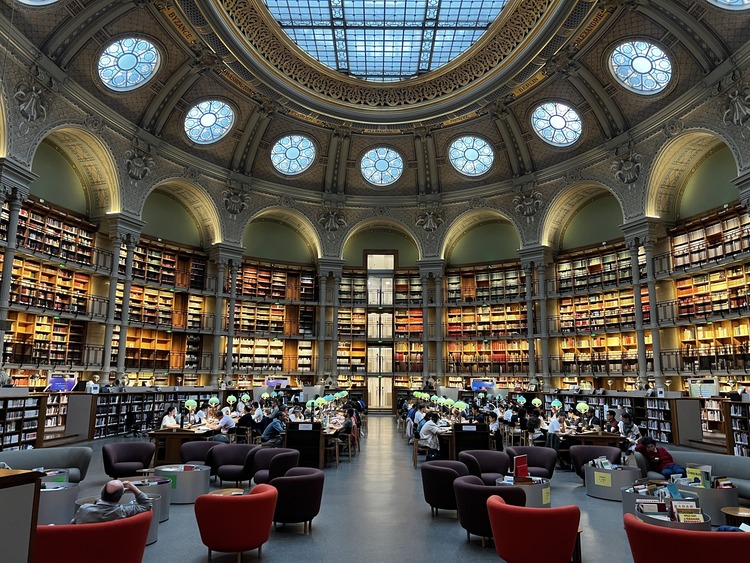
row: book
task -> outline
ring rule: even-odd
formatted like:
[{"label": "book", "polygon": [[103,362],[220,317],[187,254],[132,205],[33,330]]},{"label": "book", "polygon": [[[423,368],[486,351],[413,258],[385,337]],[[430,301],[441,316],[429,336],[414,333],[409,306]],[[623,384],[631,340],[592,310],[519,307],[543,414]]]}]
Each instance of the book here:
[{"label": "book", "polygon": [[686,475],[692,485],[700,487],[709,488],[711,480],[711,466],[707,465],[693,464],[688,464],[686,468]]},{"label": "book", "polygon": [[519,477],[528,477],[528,467],[527,454],[522,454],[524,455],[519,455],[514,458],[514,476]]},{"label": "book", "polygon": [[687,523],[700,523],[704,522],[704,518],[702,513],[678,513],[678,522]]}]

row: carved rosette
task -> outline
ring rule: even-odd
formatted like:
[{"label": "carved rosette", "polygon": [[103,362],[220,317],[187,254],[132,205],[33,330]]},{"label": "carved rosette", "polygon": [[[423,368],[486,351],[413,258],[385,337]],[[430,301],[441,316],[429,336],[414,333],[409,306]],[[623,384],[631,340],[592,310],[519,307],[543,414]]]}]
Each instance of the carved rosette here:
[{"label": "carved rosette", "polygon": [[663,130],[668,139],[674,137],[678,135],[683,131],[684,127],[684,123],[679,119],[672,119],[667,122],[664,126]]},{"label": "carved rosette", "polygon": [[224,207],[229,214],[231,219],[234,220],[249,207],[250,198],[248,194],[240,189],[230,187],[225,189],[222,193]]},{"label": "carved rosette", "polygon": [[515,211],[523,216],[526,220],[527,224],[531,224],[535,221],[535,216],[543,206],[543,197],[541,193],[542,192],[534,191],[527,194],[521,193],[515,196],[513,200]]},{"label": "carved rosette", "polygon": [[487,207],[487,203],[484,197],[479,196],[475,196],[470,199],[468,203],[469,209],[481,209]]}]

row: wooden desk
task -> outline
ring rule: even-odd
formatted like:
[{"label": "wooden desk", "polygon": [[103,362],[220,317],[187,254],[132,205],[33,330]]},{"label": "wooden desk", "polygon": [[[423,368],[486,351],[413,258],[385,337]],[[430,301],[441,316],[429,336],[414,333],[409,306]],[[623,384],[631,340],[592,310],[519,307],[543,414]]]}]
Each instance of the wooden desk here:
[{"label": "wooden desk", "polygon": [[457,423],[453,425],[453,438],[454,442],[452,455],[451,459],[458,459],[458,456],[461,451],[478,449],[485,450],[489,450],[489,432],[488,425],[484,423],[476,423],[472,424],[466,423]]},{"label": "wooden desk", "polygon": [[619,443],[625,438],[616,433],[600,432],[593,431],[591,432],[583,432],[568,436],[568,438],[571,442],[573,444],[577,443],[585,445],[610,446],[619,447]]},{"label": "wooden desk", "polygon": [[0,514],[0,542],[2,542],[2,556],[4,561],[24,562],[34,560],[33,548],[34,544],[41,483],[40,479],[44,474],[35,471],[17,470],[0,470],[0,502],[3,507],[13,507],[13,509],[3,510]]},{"label": "wooden desk", "polygon": [[181,463],[180,450],[181,445],[186,442],[207,437],[211,435],[211,431],[174,428],[175,429],[165,429],[149,432],[149,438],[155,443],[156,447],[154,458],[153,466],[176,464]]}]

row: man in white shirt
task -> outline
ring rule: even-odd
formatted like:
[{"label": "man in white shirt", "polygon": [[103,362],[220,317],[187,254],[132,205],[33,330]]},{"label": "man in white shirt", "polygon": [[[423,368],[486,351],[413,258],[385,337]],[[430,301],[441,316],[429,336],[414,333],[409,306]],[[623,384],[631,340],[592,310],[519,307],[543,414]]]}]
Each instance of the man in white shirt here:
[{"label": "man in white shirt", "polygon": [[439,456],[440,445],[439,440],[439,435],[445,431],[438,425],[438,423],[440,418],[437,412],[432,412],[426,415],[426,421],[419,434],[420,444],[428,448],[427,461],[437,459]]}]

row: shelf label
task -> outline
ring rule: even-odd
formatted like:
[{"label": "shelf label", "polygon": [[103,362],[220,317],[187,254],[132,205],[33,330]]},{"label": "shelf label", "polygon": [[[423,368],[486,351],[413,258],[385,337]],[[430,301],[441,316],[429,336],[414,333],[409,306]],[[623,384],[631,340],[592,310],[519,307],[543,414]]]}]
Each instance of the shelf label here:
[{"label": "shelf label", "polygon": [[310,423],[306,423],[308,424],[299,424],[299,427],[298,427],[300,431],[310,431],[313,429],[313,425]]},{"label": "shelf label", "polygon": [[477,430],[476,426],[470,426],[464,425],[462,428],[463,431],[475,431]]},{"label": "shelf label", "polygon": [[612,487],[612,477],[610,473],[595,471],[594,474],[594,481],[595,485],[605,487]]}]

